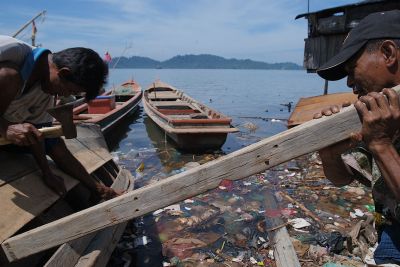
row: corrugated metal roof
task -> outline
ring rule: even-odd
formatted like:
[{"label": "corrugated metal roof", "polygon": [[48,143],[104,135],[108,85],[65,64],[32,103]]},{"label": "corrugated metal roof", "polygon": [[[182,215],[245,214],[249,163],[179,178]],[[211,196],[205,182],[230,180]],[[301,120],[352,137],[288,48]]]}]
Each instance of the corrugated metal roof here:
[{"label": "corrugated metal roof", "polygon": [[395,2],[399,0],[363,0],[365,1],[357,2],[357,3],[340,6],[335,7],[321,10],[307,13],[300,14],[295,17],[295,19],[301,18],[303,17],[307,17],[312,14],[323,13],[335,13],[344,11],[346,8],[360,6],[372,4],[380,2]]}]

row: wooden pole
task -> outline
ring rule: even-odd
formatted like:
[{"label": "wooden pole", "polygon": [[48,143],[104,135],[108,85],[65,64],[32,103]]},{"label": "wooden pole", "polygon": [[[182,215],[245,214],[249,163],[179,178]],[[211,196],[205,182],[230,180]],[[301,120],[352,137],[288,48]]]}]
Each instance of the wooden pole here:
[{"label": "wooden pole", "polygon": [[[237,180],[245,178],[300,156],[320,149],[349,138],[350,134],[361,130],[361,124],[354,106],[349,106],[336,114],[316,120],[312,120],[222,157],[197,167],[167,178],[158,182],[141,188],[74,214],[7,239],[1,244],[8,259],[12,261],[25,257],[113,225],[121,223],[202,193],[217,187],[223,179]],[[393,88],[399,93],[400,86]]]},{"label": "wooden pole", "polygon": [[46,11],[45,9],[44,11],[42,11],[35,16],[35,17],[30,20],[20,28],[17,32],[12,35],[12,37],[15,37],[21,32],[28,26],[37,18],[43,15],[45,15]]},{"label": "wooden pole", "polygon": [[325,80],[324,89],[324,95],[327,95],[328,93],[328,80]]},{"label": "wooden pole", "polygon": [[268,237],[274,248],[274,256],[276,263],[276,267],[299,267],[301,266],[287,230],[283,220],[282,220],[278,205],[275,198],[273,191],[269,189],[267,189],[264,194],[264,205],[266,212],[265,211],[266,226],[268,234]]}]

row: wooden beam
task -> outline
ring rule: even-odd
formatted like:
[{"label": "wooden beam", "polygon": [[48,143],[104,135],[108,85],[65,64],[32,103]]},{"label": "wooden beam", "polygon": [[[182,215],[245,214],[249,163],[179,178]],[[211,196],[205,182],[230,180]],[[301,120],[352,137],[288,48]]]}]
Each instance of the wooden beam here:
[{"label": "wooden beam", "polygon": [[[87,247],[95,237],[96,239],[96,248],[100,247],[99,244],[99,239],[111,230],[118,229],[122,233],[126,226],[126,222],[116,226],[110,227],[100,232],[87,235],[80,238],[61,245],[44,266],[47,267],[60,267],[75,266],[86,249],[88,256],[86,258],[90,259],[94,262],[97,258],[96,256],[100,256],[102,255],[101,251],[93,256],[93,249],[91,249],[94,245]],[[133,178],[128,170],[121,169],[117,177],[111,187],[118,191],[129,190],[133,190]],[[88,264],[80,266],[90,266]],[[83,259],[81,263],[85,262]]]},{"label": "wooden beam", "polygon": [[281,218],[281,214],[274,195],[274,191],[267,189],[264,194],[264,198],[266,219],[266,226],[270,242],[273,244],[274,250],[274,256],[276,263],[276,267],[285,267],[289,266],[294,267],[299,267],[301,266],[287,230],[283,220]]},{"label": "wooden beam", "polygon": [[327,146],[348,138],[350,133],[360,131],[361,125],[356,110],[351,106],[332,116],[310,121],[276,135],[268,138],[215,160],[200,166],[170,177],[95,206],[40,227],[10,238],[1,244],[9,260],[13,261],[83,236],[106,227],[117,224],[202,193],[217,187],[222,179],[228,179],[235,180],[247,177],[302,155],[318,150]]},{"label": "wooden beam", "polygon": [[[10,238],[3,242],[2,246],[9,260],[13,261],[69,241],[99,230],[140,216],[210,190],[216,188],[223,179],[238,180],[260,172],[303,155],[320,149],[349,138],[350,134],[361,130],[361,124],[354,106],[344,108],[341,112],[328,117],[310,121],[268,138],[215,160],[152,184],[53,222]],[[400,85],[395,88],[399,92]]]},{"label": "wooden beam", "polygon": [[[125,229],[128,222],[123,222],[123,223],[109,227],[97,233],[87,248],[82,256],[78,261],[74,267],[85,267],[92,266],[101,267],[106,266],[110,257],[123,233]],[[133,190],[134,184],[133,178],[130,172],[126,169],[122,169],[119,176],[125,180],[125,184],[121,187],[115,188],[115,189],[120,191],[124,190],[131,191]]]}]

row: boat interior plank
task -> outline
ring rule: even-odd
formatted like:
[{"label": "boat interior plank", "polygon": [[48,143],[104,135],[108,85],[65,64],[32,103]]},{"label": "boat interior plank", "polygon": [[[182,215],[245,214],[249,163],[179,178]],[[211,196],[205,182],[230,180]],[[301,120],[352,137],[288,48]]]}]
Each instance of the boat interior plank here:
[{"label": "boat interior plank", "polygon": [[[18,231],[22,227],[41,213],[48,208],[61,197],[44,184],[40,170],[35,172],[31,173],[0,187],[0,210],[2,210],[2,216],[0,216],[0,242],[2,242]],[[78,181],[67,175],[56,168],[51,163],[51,168],[54,173],[63,178],[67,191],[68,191],[78,184]]]},{"label": "boat interior plank", "polygon": [[0,186],[10,182],[23,176],[36,171],[38,167],[32,155],[28,154],[14,152],[0,151]]}]

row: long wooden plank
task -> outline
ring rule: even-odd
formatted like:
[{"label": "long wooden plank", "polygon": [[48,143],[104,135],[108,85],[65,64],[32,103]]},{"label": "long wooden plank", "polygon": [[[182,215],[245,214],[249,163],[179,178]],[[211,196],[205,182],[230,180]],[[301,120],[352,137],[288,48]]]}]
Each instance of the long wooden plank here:
[{"label": "long wooden plank", "polygon": [[[13,237],[3,242],[2,246],[9,260],[12,261],[80,237],[103,228],[117,224],[210,190],[217,187],[222,179],[238,180],[249,176],[297,157],[320,149],[348,138],[351,133],[360,131],[361,125],[355,108],[351,106],[344,109],[337,114],[308,122],[256,143],[215,160],[200,166],[170,177],[159,182],[139,189],[62,219]],[[63,229],[62,233],[57,229]]]},{"label": "long wooden plank", "polygon": [[[122,224],[109,227],[97,233],[90,244],[87,248],[84,254],[79,260],[75,266],[77,267],[81,267],[98,266],[96,267],[106,266],[107,263],[121,236],[126,228],[127,222],[120,223]],[[125,190],[132,191],[134,185],[131,174],[128,170],[121,170],[120,176],[122,176],[125,181],[125,185],[117,190]]]},{"label": "long wooden plank", "polygon": [[[9,259],[14,260],[71,240],[108,226],[116,224],[147,213],[217,187],[221,179],[230,179],[234,180],[246,177],[282,163],[299,156],[319,149],[347,138],[351,132],[359,131],[361,127],[356,110],[350,107],[333,116],[311,121],[264,140],[198,167],[168,178],[157,183],[144,187],[122,196],[62,219],[11,238],[5,241],[2,245]],[[65,231],[56,231],[61,228]]]},{"label": "long wooden plank", "polygon": [[299,260],[298,260],[296,252],[291,241],[285,225],[281,218],[281,214],[273,191],[268,188],[264,193],[265,202],[266,226],[270,242],[273,244],[274,252],[274,256],[276,263],[276,267],[301,267]]},{"label": "long wooden plank", "polygon": [[90,173],[102,166],[105,163],[112,159],[112,157],[108,150],[107,145],[104,139],[99,126],[94,124],[88,124],[86,125],[80,125],[77,127],[78,137],[75,139],[66,139],[65,142],[68,148],[71,152],[81,163],[89,173]]},{"label": "long wooden plank", "polygon": [[35,171],[39,169],[34,159],[31,155],[22,153],[4,151],[0,151],[0,186],[10,182],[28,174],[35,172]]},{"label": "long wooden plank", "polygon": [[[161,107],[170,106],[185,106],[190,107],[190,103],[189,103],[185,101],[150,101],[150,105],[151,104],[155,106],[163,106]],[[195,108],[193,107],[193,109],[197,109]]]},{"label": "long wooden plank", "polygon": [[[0,218],[0,243],[8,238],[58,200],[59,196],[44,184],[34,158],[30,154],[26,154],[14,152],[0,151],[0,185],[0,209],[4,211]],[[102,136],[98,126],[85,126],[78,129],[79,135],[79,139],[67,140],[67,143],[76,142],[80,145],[79,151],[88,151],[86,142],[90,142],[94,150],[99,149],[103,150],[107,148],[104,141],[94,139]],[[50,166],[54,173],[63,178],[68,191],[79,182],[57,169],[51,162]],[[96,160],[96,166],[103,159],[95,154],[91,156]],[[107,151],[107,159],[112,157]],[[95,153],[91,151],[87,153]]]},{"label": "long wooden plank", "polygon": [[[43,182],[41,171],[36,171],[0,187],[0,208],[1,212],[0,221],[0,242],[1,242],[8,238],[19,230],[23,226],[33,219],[58,200],[60,197]],[[67,191],[77,185],[78,181],[60,171],[52,165],[51,166],[52,171],[57,175],[64,178],[64,181]]]},{"label": "long wooden plank", "polygon": [[[44,266],[47,267],[61,267],[74,266],[87,248],[89,244],[93,239],[97,235],[102,234],[101,233],[94,233],[84,236],[80,238],[61,245]],[[125,190],[133,185],[132,175],[126,170],[121,169],[121,170],[111,187],[118,191]],[[109,228],[117,228],[123,226],[123,230],[127,224],[123,223],[120,225]],[[106,229],[101,232],[107,231],[109,229]],[[87,265],[81,265],[84,266],[89,266]]]}]

